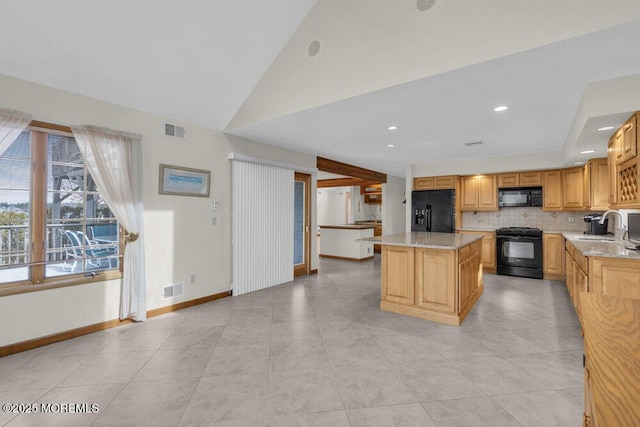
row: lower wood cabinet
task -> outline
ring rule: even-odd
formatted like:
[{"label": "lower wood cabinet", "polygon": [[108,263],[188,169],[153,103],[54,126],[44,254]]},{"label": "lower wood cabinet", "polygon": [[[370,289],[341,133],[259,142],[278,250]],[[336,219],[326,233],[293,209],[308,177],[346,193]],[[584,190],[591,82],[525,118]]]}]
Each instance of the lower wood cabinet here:
[{"label": "lower wood cabinet", "polygon": [[562,234],[558,233],[543,233],[543,274],[545,279],[552,280],[562,280],[565,275],[565,240]]},{"label": "lower wood cabinet", "polygon": [[567,240],[566,245],[566,285],[584,331],[584,388],[585,392],[583,426],[605,426],[640,425],[640,390],[637,386],[640,382],[640,330],[637,325],[640,314],[640,260],[603,257],[586,257]]},{"label": "lower wood cabinet", "polygon": [[414,305],[415,300],[414,269],[414,256],[415,252],[413,247],[391,246],[382,246],[382,252],[381,273],[382,281],[381,286],[382,300],[405,305]]},{"label": "lower wood cabinet", "polygon": [[454,286],[443,286],[443,284],[454,283],[456,278],[455,252],[448,250],[439,250],[420,248],[415,248],[415,277],[417,292],[417,297],[416,306],[432,310],[452,313],[456,313],[456,290]]},{"label": "lower wood cabinet", "polygon": [[640,299],[622,298],[588,292],[580,295],[583,318],[584,344],[584,364],[585,408],[583,418],[583,426],[595,427],[600,426],[636,426],[640,425],[640,375],[640,329],[637,322],[640,317]]},{"label": "lower wood cabinet", "polygon": [[497,268],[496,247],[496,237],[494,231],[478,230],[458,230],[457,232],[461,234],[465,233],[472,234],[480,234],[484,236],[482,240],[482,246],[481,261],[484,272],[491,273],[495,273]]},{"label": "lower wood cabinet", "polygon": [[627,298],[640,299],[640,261],[624,259],[594,257],[589,259],[589,291],[599,294]]},{"label": "lower wood cabinet", "polygon": [[452,325],[460,324],[483,292],[482,271],[482,241],[478,240],[458,249],[392,246],[382,244],[381,309]]}]

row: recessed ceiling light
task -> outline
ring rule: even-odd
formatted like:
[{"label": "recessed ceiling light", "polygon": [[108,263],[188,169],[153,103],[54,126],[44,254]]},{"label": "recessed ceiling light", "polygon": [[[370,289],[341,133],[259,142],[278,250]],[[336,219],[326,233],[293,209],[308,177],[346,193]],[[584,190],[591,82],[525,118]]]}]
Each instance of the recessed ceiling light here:
[{"label": "recessed ceiling light", "polygon": [[614,127],[612,126],[607,126],[599,128],[596,130],[601,131],[605,131],[614,129]]},{"label": "recessed ceiling light", "polygon": [[395,125],[392,125],[388,127],[388,130],[396,130],[399,128]]},{"label": "recessed ceiling light", "polygon": [[593,153],[596,151],[594,150],[584,150],[586,151],[581,151],[580,154],[588,154]]},{"label": "recessed ceiling light", "polygon": [[496,112],[501,112],[506,110],[509,108],[506,106],[497,106],[499,107],[495,107],[494,110]]},{"label": "recessed ceiling light", "polygon": [[387,147],[392,148],[396,146],[393,144],[388,144]]}]

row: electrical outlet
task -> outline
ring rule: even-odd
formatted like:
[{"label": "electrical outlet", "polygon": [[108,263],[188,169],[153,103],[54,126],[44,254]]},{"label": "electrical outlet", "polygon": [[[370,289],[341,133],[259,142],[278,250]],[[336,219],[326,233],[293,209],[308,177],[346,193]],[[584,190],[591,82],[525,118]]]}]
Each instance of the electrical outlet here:
[{"label": "electrical outlet", "polygon": [[218,210],[218,200],[213,200],[212,203],[212,209],[214,212]]},{"label": "electrical outlet", "polygon": [[212,224],[213,226],[217,225],[217,217],[213,216],[215,217],[212,217]]},{"label": "electrical outlet", "polygon": [[196,275],[193,273],[192,272],[189,276],[189,284],[194,284],[196,280]]}]

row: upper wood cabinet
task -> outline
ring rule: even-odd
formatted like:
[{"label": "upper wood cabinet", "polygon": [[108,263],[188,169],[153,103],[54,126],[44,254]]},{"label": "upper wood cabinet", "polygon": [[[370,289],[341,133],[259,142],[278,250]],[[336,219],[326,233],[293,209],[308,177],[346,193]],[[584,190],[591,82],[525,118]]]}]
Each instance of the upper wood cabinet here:
[{"label": "upper wood cabinet", "polygon": [[562,210],[563,205],[562,196],[563,189],[562,184],[562,172],[559,170],[543,171],[543,210]]},{"label": "upper wood cabinet", "polygon": [[368,185],[360,185],[360,194],[364,195],[364,203],[371,204],[382,204],[382,184],[372,184]]},{"label": "upper wood cabinet", "polygon": [[423,177],[414,178],[414,190],[425,190],[450,189],[454,189],[455,187],[456,176],[452,175],[447,176]]},{"label": "upper wood cabinet", "polygon": [[615,176],[615,194],[610,194],[611,199],[614,200],[615,207],[622,208],[640,208],[640,186],[639,184],[640,156],[638,156],[638,134],[637,130],[638,118],[640,113],[636,113],[620,128],[612,138],[609,145],[610,150],[608,159],[612,159],[612,154],[616,162],[609,162],[610,166],[615,170],[610,173]]},{"label": "upper wood cabinet", "polygon": [[562,191],[563,208],[568,210],[583,209],[590,207],[590,193],[589,188],[590,186],[589,167],[575,167],[562,170],[562,177],[563,193]]},{"label": "upper wood cabinet", "polygon": [[542,171],[530,171],[528,172],[524,172],[504,173],[498,175],[498,187],[517,187],[542,186]]},{"label": "upper wood cabinet", "polygon": [[475,176],[466,176],[461,178],[461,194],[460,211],[498,211],[497,190],[497,179],[496,175],[477,175]]},{"label": "upper wood cabinet", "polygon": [[609,206],[612,207],[616,206],[617,202],[617,176],[616,159],[616,155],[615,134],[609,141],[608,145],[607,154],[607,164],[609,179],[609,194],[608,196]]},{"label": "upper wood cabinet", "polygon": [[600,211],[609,209],[609,197],[610,193],[609,180],[610,178],[609,173],[608,162],[606,158],[602,158],[598,159],[593,159],[588,162],[587,167],[589,168],[590,184],[590,209]]},{"label": "upper wood cabinet", "polygon": [[618,147],[616,155],[616,164],[621,164],[637,156],[637,115],[634,115],[619,129],[615,136]]}]

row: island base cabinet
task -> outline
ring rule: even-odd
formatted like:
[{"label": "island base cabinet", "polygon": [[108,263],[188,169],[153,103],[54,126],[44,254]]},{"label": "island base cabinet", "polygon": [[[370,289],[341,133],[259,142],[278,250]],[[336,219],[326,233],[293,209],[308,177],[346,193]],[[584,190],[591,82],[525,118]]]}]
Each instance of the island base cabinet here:
[{"label": "island base cabinet", "polygon": [[456,286],[443,286],[443,284],[455,283],[455,254],[453,251],[416,248],[415,277],[418,293],[417,306],[432,310],[450,313],[456,313]]},{"label": "island base cabinet", "polygon": [[408,305],[414,305],[415,286],[414,283],[414,248],[409,247],[387,246],[383,246],[382,253],[381,269],[382,281],[382,301]]},{"label": "island base cabinet", "polygon": [[438,249],[382,245],[381,310],[412,316],[451,325],[460,325],[483,292],[482,277],[482,243],[480,240],[458,249]]}]

